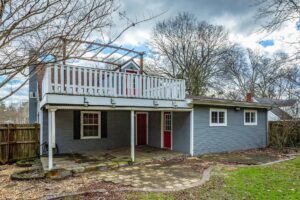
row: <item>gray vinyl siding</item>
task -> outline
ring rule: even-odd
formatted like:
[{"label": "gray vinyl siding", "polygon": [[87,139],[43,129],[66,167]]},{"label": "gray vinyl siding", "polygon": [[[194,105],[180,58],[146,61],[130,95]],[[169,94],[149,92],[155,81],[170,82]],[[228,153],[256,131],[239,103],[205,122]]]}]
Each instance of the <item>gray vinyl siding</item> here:
[{"label": "gray vinyl siding", "polygon": [[190,153],[190,113],[188,112],[173,112],[173,126],[172,139],[173,141],[172,146],[174,151],[182,152],[188,154]]},{"label": "gray vinyl siding", "polygon": [[[95,139],[73,139],[73,110],[59,110],[55,112],[56,124],[56,143],[59,149],[59,153],[72,153],[77,152],[92,151],[104,149],[108,149],[126,146],[130,145],[130,111],[109,111],[107,115],[107,138]],[[45,136],[44,141],[48,140],[47,132],[48,134],[48,130],[45,126],[44,130]],[[46,119],[44,125],[48,123]]]},{"label": "gray vinyl siding", "polygon": [[160,148],[161,146],[161,112],[149,112],[148,115],[149,119],[148,120],[148,145]]},{"label": "gray vinyl siding", "polygon": [[194,109],[194,155],[201,154],[219,152],[223,152],[255,148],[265,147],[267,142],[267,111],[264,109],[252,109],[257,111],[257,120],[258,124],[251,126],[244,126],[244,110],[242,107],[240,111],[237,111],[233,108],[227,108],[227,126],[211,127],[209,125],[209,107],[204,107],[196,106]]},{"label": "gray vinyl siding", "polygon": [[[37,78],[36,74],[34,74],[30,77],[29,82],[29,94],[28,92],[29,98],[29,113],[28,111],[29,117],[29,123],[36,123],[37,121],[37,98],[30,98],[30,93],[35,93],[37,97]],[[31,71],[35,70],[35,67],[31,66],[29,70]],[[34,73],[33,71],[32,73]]]}]

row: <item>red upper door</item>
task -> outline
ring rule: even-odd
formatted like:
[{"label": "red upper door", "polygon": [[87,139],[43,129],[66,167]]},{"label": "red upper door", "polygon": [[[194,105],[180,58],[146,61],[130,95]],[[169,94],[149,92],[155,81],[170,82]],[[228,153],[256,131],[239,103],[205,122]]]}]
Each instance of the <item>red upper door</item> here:
[{"label": "red upper door", "polygon": [[147,143],[147,114],[145,113],[137,113],[136,128],[137,126],[137,145],[146,145]]},{"label": "red upper door", "polygon": [[[128,76],[126,76],[126,95],[130,94],[134,96],[136,95],[136,84],[135,79],[128,81]],[[126,73],[132,74],[136,74],[139,72],[135,70],[126,70]]]},{"label": "red upper door", "polygon": [[163,117],[163,148],[170,149],[171,149],[172,139],[172,117],[171,112],[164,112]]}]

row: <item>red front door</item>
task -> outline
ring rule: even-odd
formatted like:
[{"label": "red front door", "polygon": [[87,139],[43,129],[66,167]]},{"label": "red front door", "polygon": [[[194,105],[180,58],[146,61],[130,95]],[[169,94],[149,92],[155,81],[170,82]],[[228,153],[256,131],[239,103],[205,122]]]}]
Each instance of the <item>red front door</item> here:
[{"label": "red front door", "polygon": [[136,128],[137,126],[137,145],[146,145],[147,143],[147,114],[145,113],[137,113]]},{"label": "red front door", "polygon": [[172,134],[172,117],[171,112],[165,112],[163,116],[163,148],[170,149],[171,149],[172,137],[171,138]]}]

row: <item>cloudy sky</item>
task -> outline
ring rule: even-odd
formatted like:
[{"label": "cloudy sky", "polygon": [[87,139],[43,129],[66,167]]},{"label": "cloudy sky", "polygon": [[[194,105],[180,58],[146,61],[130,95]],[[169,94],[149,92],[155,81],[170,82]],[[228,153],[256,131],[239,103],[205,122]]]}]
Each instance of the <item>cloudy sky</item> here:
[{"label": "cloudy sky", "polygon": [[[295,21],[288,24],[281,29],[271,34],[267,34],[259,31],[261,22],[256,20],[255,16],[257,7],[254,4],[255,1],[239,0],[120,0],[120,9],[125,12],[128,17],[132,19],[142,19],[165,12],[163,15],[155,19],[139,25],[127,31],[117,42],[123,46],[134,48],[137,50],[143,50],[151,38],[152,29],[157,22],[167,18],[176,16],[180,12],[189,12],[195,15],[199,21],[203,20],[213,24],[224,25],[229,32],[229,37],[232,42],[238,43],[246,48],[252,48],[267,53],[273,53],[279,51],[283,51],[289,53],[293,51],[289,43],[294,40],[299,34]],[[27,93],[28,87],[26,87],[11,99],[27,99]],[[11,84],[5,91],[9,91],[12,86]]]}]

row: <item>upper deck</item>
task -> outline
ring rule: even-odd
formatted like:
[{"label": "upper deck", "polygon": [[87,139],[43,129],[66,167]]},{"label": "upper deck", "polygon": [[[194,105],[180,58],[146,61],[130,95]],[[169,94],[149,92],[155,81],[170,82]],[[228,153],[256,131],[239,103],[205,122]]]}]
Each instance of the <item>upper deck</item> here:
[{"label": "upper deck", "polygon": [[[96,101],[94,97],[103,97],[110,100],[110,105],[113,98],[114,99],[126,98],[131,99],[131,103],[126,104],[123,106],[134,106],[139,101],[132,101],[138,98],[140,103],[143,100],[152,100],[152,106],[153,104],[153,100],[157,100],[155,104],[161,100],[166,101],[173,102],[170,106],[173,106],[174,102],[173,101],[185,101],[185,80],[174,79],[157,76],[153,76],[142,74],[138,71],[128,70],[124,72],[104,70],[103,69],[79,66],[71,65],[56,64],[54,65],[47,65],[42,82],[42,100],[44,104],[49,103],[53,103],[53,101],[58,104],[65,104],[67,96],[83,96],[88,98],[91,97]],[[97,98],[99,105],[107,105],[98,98]],[[48,98],[50,94],[52,97],[52,101],[50,102]],[[53,100],[55,96],[57,100]],[[116,104],[118,105],[118,100]]]}]

